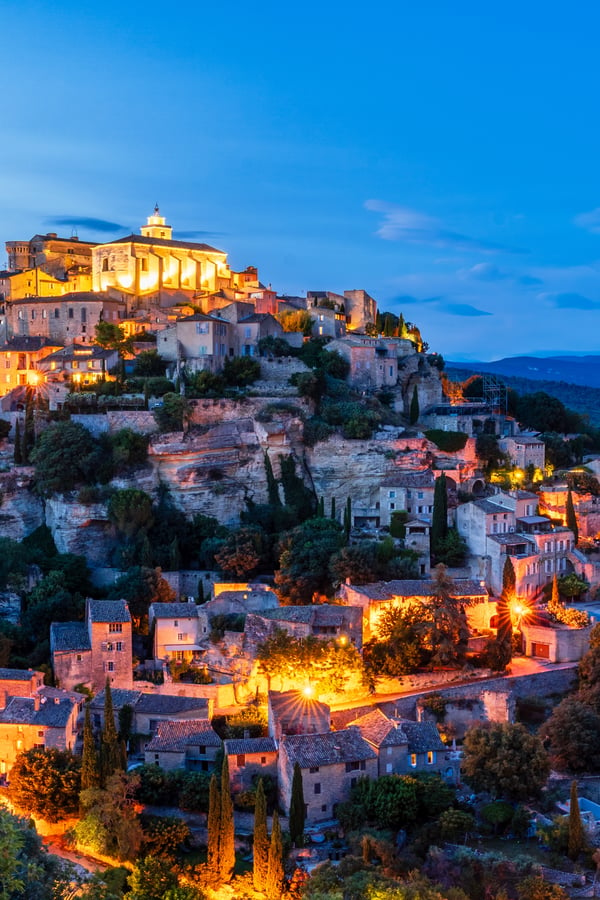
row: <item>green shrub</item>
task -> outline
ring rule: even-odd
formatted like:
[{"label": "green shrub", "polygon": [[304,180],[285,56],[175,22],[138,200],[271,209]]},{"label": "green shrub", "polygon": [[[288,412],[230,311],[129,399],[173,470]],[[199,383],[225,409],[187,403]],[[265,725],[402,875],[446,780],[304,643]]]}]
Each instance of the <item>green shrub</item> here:
[{"label": "green shrub", "polygon": [[305,445],[311,447],[320,442],[328,440],[331,435],[335,432],[335,428],[327,423],[319,417],[314,416],[307,420],[304,427],[303,440]]},{"label": "green shrub", "polygon": [[469,436],[461,432],[450,431],[446,431],[439,429],[430,429],[424,432],[426,438],[437,446],[440,451],[450,453],[462,450],[465,446]]}]

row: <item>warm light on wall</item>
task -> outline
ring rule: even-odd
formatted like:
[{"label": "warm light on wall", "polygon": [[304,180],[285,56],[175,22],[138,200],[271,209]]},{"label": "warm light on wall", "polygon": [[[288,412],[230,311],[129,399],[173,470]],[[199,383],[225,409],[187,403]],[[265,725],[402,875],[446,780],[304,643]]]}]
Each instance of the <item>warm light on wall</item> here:
[{"label": "warm light on wall", "polygon": [[[131,288],[133,281],[133,277],[127,274],[123,274],[118,276],[118,280],[119,286],[125,289]],[[107,284],[109,283],[107,280]]]}]

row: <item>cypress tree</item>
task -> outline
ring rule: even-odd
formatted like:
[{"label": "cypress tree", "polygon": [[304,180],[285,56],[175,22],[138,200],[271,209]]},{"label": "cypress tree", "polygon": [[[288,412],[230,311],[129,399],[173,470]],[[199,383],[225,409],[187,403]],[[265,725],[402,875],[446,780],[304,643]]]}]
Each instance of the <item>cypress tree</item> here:
[{"label": "cypress tree", "polygon": [[274,476],[271,462],[268,454],[265,450],[264,458],[264,462],[266,474],[268,498],[269,505],[280,507],[281,505],[281,501],[277,482]]},{"label": "cypress tree", "polygon": [[556,615],[562,608],[558,586],[557,575],[554,573],[552,584],[551,597],[548,606],[548,612],[551,614]]},{"label": "cypress tree", "polygon": [[568,823],[568,855],[571,860],[575,861],[584,849],[586,844],[584,831],[581,819],[577,787],[577,783],[574,779],[571,784],[570,805]]},{"label": "cypress tree", "polygon": [[566,503],[566,525],[574,534],[575,545],[578,543],[578,526],[573,501],[571,489],[569,487]]},{"label": "cypress tree", "polygon": [[289,816],[289,830],[292,843],[299,848],[303,845],[304,828],[306,815],[303,788],[303,784],[301,770],[297,761],[294,765],[291,794]]},{"label": "cypress tree", "polygon": [[149,389],[148,380],[147,377],[144,381],[144,410],[149,410]]},{"label": "cypress tree", "polygon": [[280,900],[284,877],[282,839],[278,813],[275,809],[273,816],[272,830],[269,848],[266,893],[269,900]]},{"label": "cypress tree", "polygon": [[26,391],[25,420],[22,448],[23,463],[28,464],[30,453],[35,443],[34,416],[34,410],[33,406],[34,392],[29,386]]},{"label": "cypress tree", "polygon": [[115,722],[111,688],[109,679],[107,676],[105,690],[104,723],[101,736],[101,762],[102,784],[104,785],[107,779],[116,772],[123,769],[123,757],[121,744],[119,740]]},{"label": "cypress tree", "polygon": [[509,660],[512,655],[512,635],[513,631],[510,604],[515,596],[516,577],[511,558],[507,555],[503,570],[503,585],[501,594],[497,604],[498,625],[497,632],[497,639],[499,643],[510,649]]},{"label": "cypress tree", "polygon": [[352,504],[351,499],[352,498],[348,497],[344,511],[343,526],[345,534],[347,540],[349,539],[352,525]]},{"label": "cypress tree", "polygon": [[99,762],[92,728],[89,704],[86,704],[85,710],[81,772],[81,791],[100,787],[101,777]]},{"label": "cypress tree", "polygon": [[406,327],[404,317],[401,312],[399,319],[398,326],[398,335],[401,339],[406,336]]},{"label": "cypress tree", "polygon": [[415,425],[419,418],[420,411],[417,387],[415,383],[413,390],[409,413],[409,420],[411,425]]},{"label": "cypress tree", "polygon": [[335,521],[337,520],[336,505],[336,501],[335,496],[332,496],[331,503],[331,519]]},{"label": "cypress tree", "polygon": [[13,457],[15,465],[22,465],[23,461],[22,452],[22,445],[21,440],[20,423],[17,418],[15,429],[14,448],[14,452]]},{"label": "cypress tree", "polygon": [[254,888],[258,891],[264,891],[267,883],[268,865],[269,843],[267,828],[266,801],[262,777],[258,782],[256,794],[254,818],[253,863],[253,878]]},{"label": "cypress tree", "polygon": [[209,806],[207,824],[208,835],[207,852],[207,865],[209,873],[212,879],[218,880],[220,876],[220,842],[221,798],[215,772],[211,777],[209,789]]},{"label": "cypress tree", "polygon": [[447,514],[447,490],[445,474],[443,472],[435,481],[432,521],[430,533],[430,546],[432,558],[435,558],[439,542],[447,536],[448,529]]},{"label": "cypress tree", "polygon": [[221,779],[221,803],[220,826],[219,855],[219,864],[221,881],[227,883],[232,879],[235,863],[234,827],[233,808],[231,797],[228,762],[228,758],[225,753],[223,760]]},{"label": "cypress tree", "polygon": [[324,499],[322,495],[319,499],[317,509],[317,517],[323,518],[324,516]]}]

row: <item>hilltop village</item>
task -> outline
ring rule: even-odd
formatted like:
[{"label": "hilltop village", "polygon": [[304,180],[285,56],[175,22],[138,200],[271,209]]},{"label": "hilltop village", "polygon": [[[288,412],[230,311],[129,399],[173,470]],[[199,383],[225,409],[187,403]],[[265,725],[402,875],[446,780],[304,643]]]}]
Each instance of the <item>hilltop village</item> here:
[{"label": "hilltop village", "polygon": [[[598,677],[600,557],[600,436],[581,418],[544,393],[518,397],[491,375],[457,384],[446,377],[442,355],[430,351],[417,325],[381,309],[364,288],[285,296],[260,281],[256,267],[234,272],[224,251],[175,238],[157,206],[137,233],[101,245],[47,233],[7,242],[8,268],[0,273],[0,768],[4,801],[54,836],[67,832],[71,847],[123,870],[109,887],[83,880],[78,896],[119,897],[142,899],[261,896],[412,897],[405,876],[426,896],[501,897],[561,900],[598,865],[596,781],[571,791],[572,776],[600,773]],[[502,834],[512,840],[543,836],[549,859],[482,857],[481,840]],[[585,825],[574,841],[580,802]],[[52,790],[34,788],[52,774]]]}]

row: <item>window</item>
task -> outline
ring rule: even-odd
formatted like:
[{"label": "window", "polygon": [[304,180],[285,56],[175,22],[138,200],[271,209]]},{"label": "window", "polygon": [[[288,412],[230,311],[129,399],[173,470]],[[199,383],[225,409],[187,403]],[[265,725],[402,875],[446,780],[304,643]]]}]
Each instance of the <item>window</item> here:
[{"label": "window", "polygon": [[209,322],[196,322],[196,334],[209,334]]},{"label": "window", "polygon": [[353,771],[359,770],[360,768],[360,763],[361,762],[357,761],[346,762],[346,771],[347,773]]},{"label": "window", "polygon": [[393,769],[393,767],[391,763],[387,763],[386,766],[386,774],[391,774]]},{"label": "window", "polygon": [[202,755],[206,755],[206,746],[204,745],[200,745],[198,749],[199,749],[199,754]]},{"label": "window", "polygon": [[81,322],[83,323],[87,321],[87,308],[83,307],[82,307],[80,311],[81,317]]},{"label": "window", "polygon": [[102,261],[102,271],[105,272],[109,271],[109,261],[108,257],[104,257]]},{"label": "window", "polygon": [[113,649],[113,643],[111,642],[107,642],[106,645],[106,650],[108,651],[112,651]]},{"label": "window", "polygon": [[147,272],[148,270],[148,259],[146,258],[142,258],[141,260],[140,258],[141,270],[143,272]]},{"label": "window", "polygon": [[327,812],[327,804],[323,804],[321,807],[321,812]]},{"label": "window", "polygon": [[391,490],[389,492],[389,497],[390,499],[394,499],[396,496],[396,492]]},{"label": "window", "polygon": [[387,747],[386,751],[388,756],[391,756],[393,751],[392,748],[393,747]]},{"label": "window", "polygon": [[78,369],[79,367],[79,363],[77,360],[73,360],[72,363],[72,369]]},{"label": "window", "polygon": [[178,620],[174,620],[174,627],[178,627],[179,626],[179,622]]},{"label": "window", "polygon": [[321,792],[321,784],[322,783],[318,782],[314,784],[314,793],[315,795],[319,795]]},{"label": "window", "polygon": [[36,317],[35,310],[31,310],[31,317],[32,321],[35,320]]},{"label": "window", "polygon": [[432,765],[435,761],[435,755],[434,751],[428,751],[427,754],[427,764]]},{"label": "window", "polygon": [[79,663],[82,659],[82,655],[81,654],[77,654],[76,659]]},{"label": "window", "polygon": [[260,761],[261,765],[265,765],[267,760],[266,757],[267,756],[261,756]]},{"label": "window", "polygon": [[116,642],[116,648],[117,652],[122,652],[123,648],[123,643],[119,641],[120,642]]},{"label": "window", "polygon": [[59,308],[55,308],[54,311],[54,318],[57,319],[60,317],[60,310]]},{"label": "window", "polygon": [[106,663],[106,671],[110,672],[114,672],[114,662],[110,661]]},{"label": "window", "polygon": [[44,732],[43,730],[39,730],[37,733],[37,736],[41,738],[45,737],[44,736]]},{"label": "window", "polygon": [[311,767],[309,768],[309,772],[310,774],[314,774],[319,772],[319,767],[317,766],[313,767]]},{"label": "window", "polygon": [[74,317],[74,310],[73,308],[69,308],[68,311],[68,317],[69,319],[73,319]]},{"label": "window", "polygon": [[244,767],[245,765],[245,754],[238,754],[236,757],[236,764],[238,768]]},{"label": "window", "polygon": [[109,633],[121,633],[122,631],[122,623],[109,623]]},{"label": "window", "polygon": [[414,753],[410,755],[410,763],[411,767],[416,767],[417,763],[417,755]]},{"label": "window", "polygon": [[5,368],[10,368],[11,364],[10,358],[6,358],[5,361]]}]

